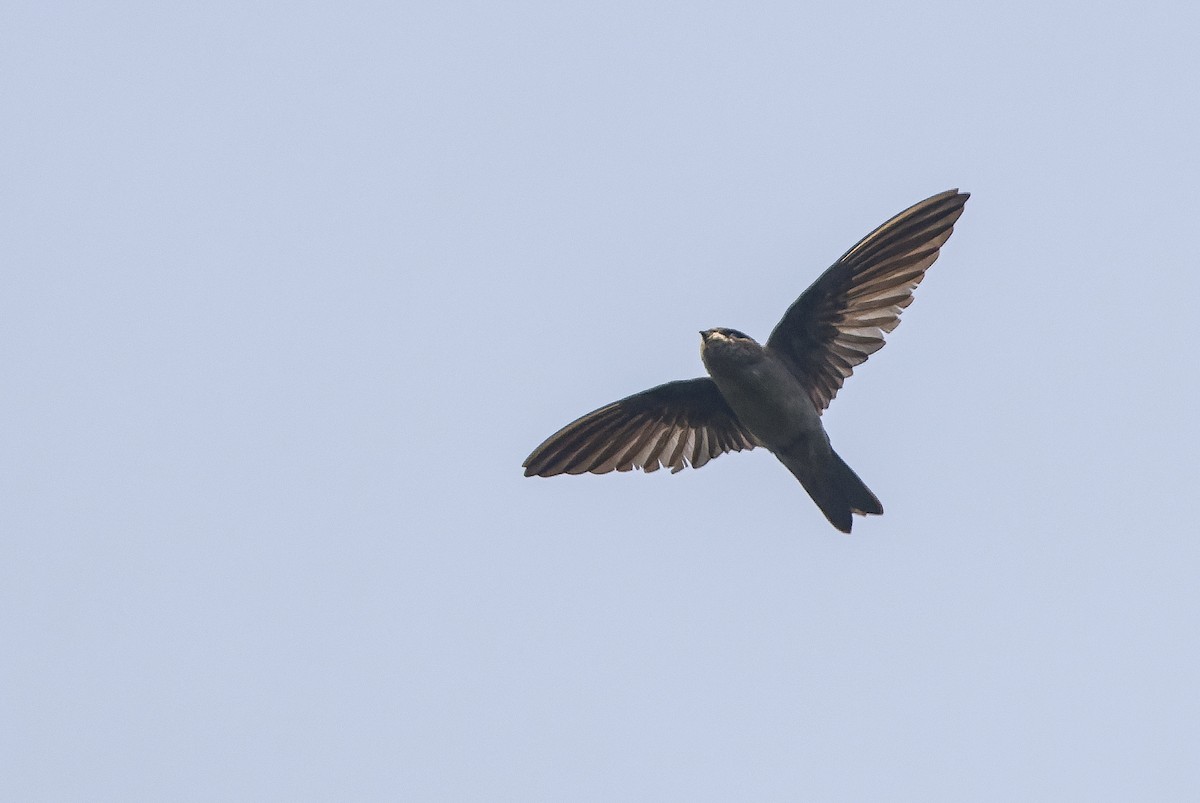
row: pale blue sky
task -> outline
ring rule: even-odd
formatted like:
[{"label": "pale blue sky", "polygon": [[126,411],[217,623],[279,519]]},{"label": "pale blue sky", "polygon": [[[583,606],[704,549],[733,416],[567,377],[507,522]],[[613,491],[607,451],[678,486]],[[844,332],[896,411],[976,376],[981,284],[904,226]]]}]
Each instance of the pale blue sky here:
[{"label": "pale blue sky", "polygon": [[[14,3],[0,13],[0,483],[0,800],[679,800],[846,801],[1179,800],[1200,798],[1200,542],[1196,356],[1200,13],[1192,3],[636,4]],[[700,375],[698,329],[728,325],[764,338],[790,302],[838,255],[887,216],[950,186],[974,193],[956,232],[887,345],[854,375],[825,416],[834,444],[888,510],[838,535],[784,468],[763,452],[726,456],[695,472],[523,479],[519,463],[544,437],[582,412],[663,381]]]}]

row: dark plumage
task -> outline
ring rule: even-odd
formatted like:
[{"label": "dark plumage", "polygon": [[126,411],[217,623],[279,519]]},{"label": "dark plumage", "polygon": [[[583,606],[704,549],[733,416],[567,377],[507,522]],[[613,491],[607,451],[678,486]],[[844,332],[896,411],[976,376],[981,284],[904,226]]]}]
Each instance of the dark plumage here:
[{"label": "dark plumage", "polygon": [[536,448],[524,462],[526,476],[626,471],[636,468],[649,472],[665,466],[676,472],[688,465],[699,467],[723,453],[764,446],[792,471],[833,525],[844,532],[851,532],[851,514],[882,514],[881,503],[833,450],[819,418],[853,370],[884,345],[884,335],[895,328],[915,289],[951,234],[969,196],[952,189],[914,205],[877,228],[838,259],[790,307],[763,346],[735,329],[719,328],[703,331],[701,355],[710,377],[671,382],[612,403],[571,422]]}]

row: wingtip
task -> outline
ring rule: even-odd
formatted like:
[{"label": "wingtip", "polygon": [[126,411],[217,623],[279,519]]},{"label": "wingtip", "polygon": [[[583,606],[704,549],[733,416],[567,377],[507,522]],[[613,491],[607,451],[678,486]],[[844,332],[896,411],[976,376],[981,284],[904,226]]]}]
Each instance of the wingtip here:
[{"label": "wingtip", "polygon": [[970,197],[971,193],[957,187],[946,190],[929,197],[923,203],[927,203],[931,201],[939,201],[952,198],[956,199],[960,198],[964,201]]}]

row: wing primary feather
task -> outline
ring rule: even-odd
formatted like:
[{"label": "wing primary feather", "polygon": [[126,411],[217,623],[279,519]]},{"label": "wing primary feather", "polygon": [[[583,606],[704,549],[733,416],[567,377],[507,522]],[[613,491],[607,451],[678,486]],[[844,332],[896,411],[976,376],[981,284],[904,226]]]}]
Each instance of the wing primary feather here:
[{"label": "wing primary feather", "polygon": [[545,468],[552,474],[567,473],[584,473],[588,469],[579,467],[594,457],[593,453],[597,443],[610,442],[630,421],[618,417],[613,417],[577,433],[572,433],[572,437],[557,445]]},{"label": "wing primary feather", "polygon": [[610,472],[616,468],[621,455],[629,447],[629,436],[637,431],[641,427],[641,422],[635,418],[624,426],[615,430],[608,435],[608,441],[592,459],[585,464],[586,468],[581,473],[587,472],[601,474]]},{"label": "wing primary feather", "polygon": [[647,458],[648,462],[653,461],[656,470],[664,464],[661,460],[662,453],[670,439],[674,428],[674,421],[668,422],[664,421],[659,434]]}]

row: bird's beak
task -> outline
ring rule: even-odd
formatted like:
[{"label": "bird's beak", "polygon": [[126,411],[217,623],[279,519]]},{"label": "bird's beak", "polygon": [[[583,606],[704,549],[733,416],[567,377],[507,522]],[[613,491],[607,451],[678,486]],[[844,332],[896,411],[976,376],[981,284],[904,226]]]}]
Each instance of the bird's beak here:
[{"label": "bird's beak", "polygon": [[712,332],[711,328],[710,330],[701,330],[699,333],[703,340],[707,340]]}]

